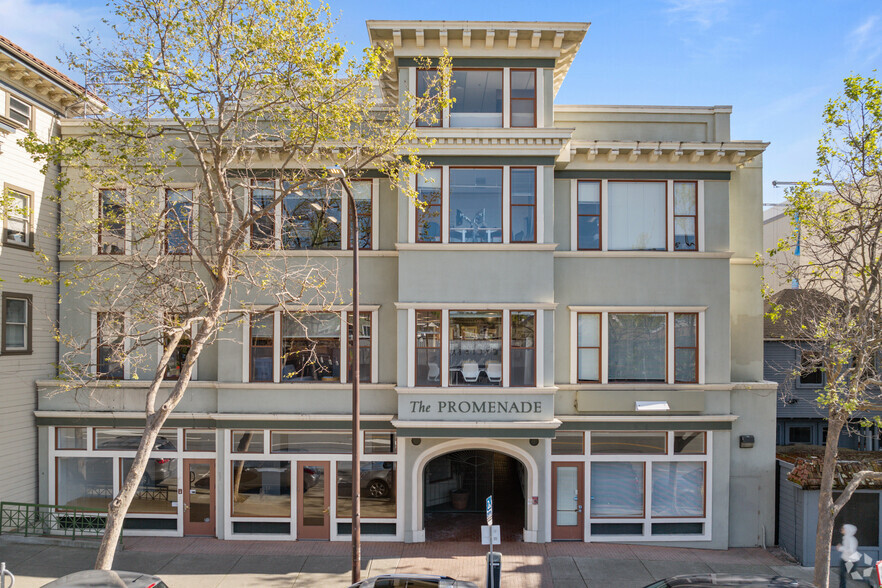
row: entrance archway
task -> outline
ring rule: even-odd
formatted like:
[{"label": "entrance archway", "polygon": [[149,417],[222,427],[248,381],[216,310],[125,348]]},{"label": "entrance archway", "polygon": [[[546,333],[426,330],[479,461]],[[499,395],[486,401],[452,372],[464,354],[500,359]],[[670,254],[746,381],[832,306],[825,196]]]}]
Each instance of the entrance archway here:
[{"label": "entrance archway", "polygon": [[[502,441],[490,439],[456,439],[434,446],[417,458],[412,474],[416,500],[412,502],[412,529],[416,540],[480,540],[480,526],[486,524],[484,502],[487,495],[494,494],[494,523],[503,526],[503,540],[535,542],[537,538],[538,510],[533,497],[538,496],[538,469],[535,461],[529,453],[518,447]],[[465,529],[462,538],[451,530],[451,526]],[[463,489],[468,496],[453,497],[453,491]]]}]

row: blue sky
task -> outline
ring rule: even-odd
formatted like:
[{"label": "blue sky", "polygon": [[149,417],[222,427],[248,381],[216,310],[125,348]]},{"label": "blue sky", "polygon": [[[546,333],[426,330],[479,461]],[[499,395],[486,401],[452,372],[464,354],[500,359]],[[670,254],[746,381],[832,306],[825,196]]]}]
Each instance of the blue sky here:
[{"label": "blue sky", "polygon": [[[531,20],[592,22],[581,49],[558,96],[557,104],[733,105],[732,138],[770,141],[764,160],[764,201],[781,201],[782,191],[771,187],[771,181],[808,179],[813,171],[822,110],[827,100],[841,92],[843,78],[851,73],[869,75],[882,64],[882,3],[874,0],[619,0],[614,2],[591,0],[506,0],[502,2],[450,0],[443,2],[336,0],[330,3],[339,20],[337,35],[357,48],[367,45],[366,19]],[[74,27],[93,28],[106,10],[104,0],[0,0],[0,32],[55,66],[61,44],[72,45]]]}]

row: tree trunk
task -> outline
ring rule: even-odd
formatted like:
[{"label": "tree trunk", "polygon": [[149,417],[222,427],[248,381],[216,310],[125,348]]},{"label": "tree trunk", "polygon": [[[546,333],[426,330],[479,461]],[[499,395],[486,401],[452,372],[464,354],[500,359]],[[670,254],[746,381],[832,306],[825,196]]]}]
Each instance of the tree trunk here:
[{"label": "tree trunk", "polygon": [[816,533],[814,576],[813,583],[820,588],[829,586],[831,545],[835,519],[838,509],[834,509],[833,494],[833,487],[838,448],[839,437],[845,423],[845,415],[838,413],[831,416],[828,421],[828,430],[825,448],[818,506],[818,521]]}]

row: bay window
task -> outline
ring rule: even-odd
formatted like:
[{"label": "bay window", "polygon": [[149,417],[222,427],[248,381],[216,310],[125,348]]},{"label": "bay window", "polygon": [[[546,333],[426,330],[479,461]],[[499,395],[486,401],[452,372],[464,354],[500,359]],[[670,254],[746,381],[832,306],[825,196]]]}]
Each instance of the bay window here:
[{"label": "bay window", "polygon": [[[352,361],[349,340],[351,329],[344,329],[342,320],[351,325],[351,313],[345,312],[342,318],[340,312],[320,312],[296,314],[291,315],[279,311],[251,314],[248,326],[250,351],[247,382],[342,382],[350,379]],[[359,327],[359,355],[361,382],[373,382],[372,336],[373,311],[362,312]],[[343,372],[344,355],[349,369]]]},{"label": "bay window", "polygon": [[[438,74],[437,70],[431,69],[421,69],[416,71],[416,96],[430,98],[437,95],[441,89],[438,84]],[[417,127],[441,127],[443,122],[443,112],[439,109],[434,110],[429,110],[419,113],[417,120]]]},{"label": "bay window", "polygon": [[502,311],[450,311],[449,316],[449,386],[475,385],[502,386]]},{"label": "bay window", "polygon": [[[620,382],[697,383],[699,379],[699,312],[609,312],[576,312],[574,323],[573,382]],[[606,362],[602,360],[605,350]]]},{"label": "bay window", "polygon": [[502,243],[502,168],[450,168],[449,208],[450,212],[450,242],[473,243],[479,242]]},{"label": "bay window", "polygon": [[454,69],[452,73],[452,82],[450,90],[450,96],[454,101],[450,108],[449,127],[490,127],[501,128],[503,124],[503,69]]},{"label": "bay window", "polygon": [[601,217],[600,202],[601,183],[596,181],[579,181],[577,187],[577,245],[579,250],[599,250],[601,246],[601,225],[600,221]]}]

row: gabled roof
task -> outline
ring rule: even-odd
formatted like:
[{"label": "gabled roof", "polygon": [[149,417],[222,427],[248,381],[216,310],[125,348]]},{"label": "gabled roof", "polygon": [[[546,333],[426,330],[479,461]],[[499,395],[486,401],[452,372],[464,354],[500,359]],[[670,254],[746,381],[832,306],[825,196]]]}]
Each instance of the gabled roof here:
[{"label": "gabled roof", "polygon": [[822,313],[832,306],[845,306],[842,301],[830,295],[814,290],[793,288],[782,290],[774,294],[771,298],[771,303],[782,305],[785,310],[776,321],[772,321],[768,314],[771,310],[770,300],[764,303],[764,340],[808,340],[801,326],[804,322],[804,317]]}]

